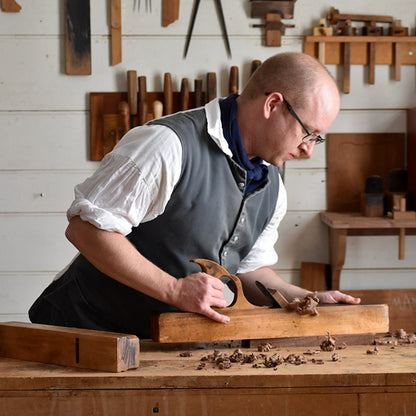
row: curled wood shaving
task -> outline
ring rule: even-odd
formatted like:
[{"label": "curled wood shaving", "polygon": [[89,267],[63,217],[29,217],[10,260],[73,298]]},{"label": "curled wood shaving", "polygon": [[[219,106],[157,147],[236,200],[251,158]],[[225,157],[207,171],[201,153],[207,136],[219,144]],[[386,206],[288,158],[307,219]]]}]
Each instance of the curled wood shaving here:
[{"label": "curled wood shaving", "polygon": [[335,350],[336,346],[336,338],[332,337],[328,332],[328,334],[325,339],[324,339],[320,345],[320,348],[324,351],[331,351]]},{"label": "curled wood shaving", "polygon": [[308,314],[314,316],[318,316],[319,314],[316,308],[319,302],[319,298],[317,296],[317,291],[306,295],[303,299],[295,298],[285,307],[288,309],[292,309],[296,310],[299,314],[304,315]]},{"label": "curled wood shaving", "polygon": [[339,354],[335,353],[331,356],[332,361],[339,361],[340,357],[339,358]]},{"label": "curled wood shaving", "polygon": [[264,352],[268,352],[274,347],[269,343],[264,343],[259,345],[258,345],[257,349],[259,350],[257,351]]},{"label": "curled wood shaving", "polygon": [[296,365],[306,364],[307,362],[306,358],[302,355],[298,354],[290,354],[285,358],[285,362]]}]

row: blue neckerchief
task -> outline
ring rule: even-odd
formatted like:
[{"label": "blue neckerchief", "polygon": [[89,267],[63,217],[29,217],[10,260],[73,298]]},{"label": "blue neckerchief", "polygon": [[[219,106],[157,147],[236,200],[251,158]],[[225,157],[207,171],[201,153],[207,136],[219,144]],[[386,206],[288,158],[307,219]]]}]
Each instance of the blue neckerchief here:
[{"label": "blue neckerchief", "polygon": [[230,96],[220,102],[221,118],[224,136],[228,143],[233,156],[233,160],[246,170],[247,174],[247,181],[245,189],[245,195],[249,195],[264,184],[268,178],[268,167],[262,163],[264,161],[260,158],[256,157],[250,160],[243,146],[237,122],[237,104],[236,99],[239,94],[231,94]]}]

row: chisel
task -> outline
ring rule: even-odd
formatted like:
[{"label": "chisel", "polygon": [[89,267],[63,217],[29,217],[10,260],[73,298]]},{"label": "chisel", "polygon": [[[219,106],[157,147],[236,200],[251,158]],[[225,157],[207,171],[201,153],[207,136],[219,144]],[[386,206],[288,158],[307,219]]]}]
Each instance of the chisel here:
[{"label": "chisel", "polygon": [[128,101],[130,112],[130,126],[132,129],[135,125],[135,118],[137,114],[138,110],[137,105],[137,71],[133,70],[127,70],[127,83]]},{"label": "chisel", "polygon": [[173,100],[172,85],[172,81],[171,74],[169,73],[165,73],[164,76],[164,111],[165,115],[167,115],[172,114],[173,110]]},{"label": "chisel", "polygon": [[187,78],[183,78],[181,84],[180,99],[181,97],[181,110],[183,111],[188,110],[189,106],[189,83]]},{"label": "chisel", "polygon": [[139,125],[144,125],[147,121],[147,96],[146,77],[144,76],[139,76],[138,80],[139,86]]}]

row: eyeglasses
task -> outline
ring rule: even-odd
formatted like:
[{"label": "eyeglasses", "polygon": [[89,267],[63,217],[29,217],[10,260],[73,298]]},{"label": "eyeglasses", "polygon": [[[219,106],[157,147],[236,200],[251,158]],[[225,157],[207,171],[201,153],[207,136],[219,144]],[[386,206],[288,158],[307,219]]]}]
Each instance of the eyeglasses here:
[{"label": "eyeglasses", "polygon": [[[287,100],[283,97],[283,100],[287,107],[289,111],[301,126],[303,129],[307,134],[302,138],[302,142],[307,144],[316,143],[314,144],[319,144],[325,141],[325,139],[321,137],[321,136],[309,131],[305,126],[296,113],[293,108]],[[265,95],[270,95],[271,93],[266,91]]]}]

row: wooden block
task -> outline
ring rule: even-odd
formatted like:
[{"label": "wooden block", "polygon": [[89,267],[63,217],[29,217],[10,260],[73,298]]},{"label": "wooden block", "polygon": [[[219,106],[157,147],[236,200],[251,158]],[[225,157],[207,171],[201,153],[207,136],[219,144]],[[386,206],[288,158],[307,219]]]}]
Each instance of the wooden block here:
[{"label": "wooden block", "polygon": [[165,343],[179,342],[218,341],[225,340],[278,338],[324,335],[328,332],[335,334],[387,333],[389,325],[387,305],[332,305],[318,307],[320,316],[300,315],[293,311],[257,307],[253,309],[220,309],[221,313],[230,317],[230,322],[226,324],[218,323],[198,314],[190,313],[166,313],[153,317],[151,325],[151,336],[154,341]]},{"label": "wooden block", "polygon": [[393,219],[406,220],[415,220],[416,218],[416,212],[414,211],[393,211]]},{"label": "wooden block", "polygon": [[17,322],[0,323],[0,356],[5,357],[31,361],[114,372],[120,372],[139,367],[139,355],[140,349],[139,340],[136,336],[123,334],[65,327]]},{"label": "wooden block", "polygon": [[301,262],[301,270],[300,285],[301,287],[311,291],[319,291],[328,289],[330,285],[331,278],[331,274],[330,265],[328,264],[312,262]]}]

